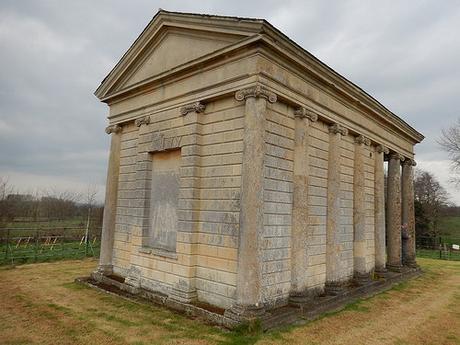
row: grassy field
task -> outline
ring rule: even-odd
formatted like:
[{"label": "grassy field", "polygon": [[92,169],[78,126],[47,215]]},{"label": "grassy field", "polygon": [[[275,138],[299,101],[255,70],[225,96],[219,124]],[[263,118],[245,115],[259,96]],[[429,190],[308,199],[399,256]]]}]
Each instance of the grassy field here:
[{"label": "grassy field", "polygon": [[460,262],[453,262],[425,259],[418,259],[426,273],[421,277],[399,285],[387,292],[348,306],[343,311],[329,314],[320,319],[302,326],[290,327],[267,333],[248,333],[243,330],[229,332],[200,322],[152,305],[139,304],[73,283],[75,277],[87,275],[96,267],[95,260],[86,259],[82,261],[66,261],[18,266],[12,269],[0,268],[0,306],[0,344],[130,344],[134,345],[151,344],[307,344],[395,344],[399,345],[416,344],[460,344]]},{"label": "grassy field", "polygon": [[446,217],[442,217],[439,222],[438,227],[442,236],[449,237],[460,238],[460,217],[452,216],[447,217],[446,215]]},{"label": "grassy field", "polygon": [[82,227],[86,225],[87,220],[85,216],[80,217],[76,217],[67,219],[63,219],[43,220],[35,221],[32,219],[18,219],[13,222],[10,222],[3,225],[3,228],[22,228],[53,227]]},{"label": "grassy field", "polygon": [[99,256],[100,245],[100,241],[91,241],[86,249],[86,244],[78,241],[57,242],[55,245],[47,245],[40,243],[37,247],[33,243],[27,246],[23,245],[16,247],[14,243],[10,244],[9,249],[4,244],[0,246],[0,265],[15,265],[27,263],[55,261],[65,259],[81,259],[87,256]]},{"label": "grassy field", "polygon": [[64,259],[75,259],[82,258],[86,256],[99,256],[100,238],[101,229],[95,226],[90,226],[89,231],[89,244],[87,249],[85,243],[81,243],[86,231],[86,219],[80,218],[73,218],[71,219],[45,221],[35,222],[29,219],[21,219],[17,221],[9,223],[4,227],[0,229],[0,265],[11,264],[15,265],[25,263],[54,261]]}]

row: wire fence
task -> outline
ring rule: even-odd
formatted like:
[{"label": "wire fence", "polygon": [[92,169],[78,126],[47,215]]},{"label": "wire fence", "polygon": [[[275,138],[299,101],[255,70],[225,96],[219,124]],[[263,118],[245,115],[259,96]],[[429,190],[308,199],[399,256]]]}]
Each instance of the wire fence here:
[{"label": "wire fence", "polygon": [[100,249],[101,228],[71,227],[36,227],[16,228],[0,228],[0,265],[51,261],[63,259],[74,259],[86,257],[98,257]]},{"label": "wire fence", "polygon": [[460,238],[444,237],[445,236],[433,237],[424,237],[420,236],[416,238],[416,252],[417,256],[431,258],[449,260],[453,260],[460,261]]}]

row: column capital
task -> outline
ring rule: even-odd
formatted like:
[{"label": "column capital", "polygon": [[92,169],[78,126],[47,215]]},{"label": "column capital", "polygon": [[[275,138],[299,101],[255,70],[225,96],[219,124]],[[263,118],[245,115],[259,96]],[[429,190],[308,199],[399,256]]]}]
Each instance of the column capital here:
[{"label": "column capital", "polygon": [[310,121],[315,122],[318,120],[318,114],[310,110],[303,107],[298,107],[294,112],[294,117],[303,118],[309,119]]},{"label": "column capital", "polygon": [[376,150],[378,153],[389,154],[389,149],[383,145],[381,144],[380,144],[376,146]]},{"label": "column capital", "polygon": [[337,123],[335,123],[329,126],[329,133],[336,134],[340,134],[344,136],[348,135],[348,129]]},{"label": "column capital", "polygon": [[403,163],[402,163],[403,165],[416,166],[416,164],[415,160],[414,160],[410,158],[405,158]]},{"label": "column capital", "polygon": [[271,103],[275,103],[277,100],[277,95],[274,93],[266,89],[259,85],[243,89],[240,90],[235,93],[235,99],[238,101],[242,101],[248,98],[252,97],[257,98],[261,97],[266,99],[267,100]]},{"label": "column capital", "polygon": [[150,124],[150,117],[151,116],[147,115],[146,116],[138,118],[135,120],[135,124],[138,128],[139,127],[145,124],[146,125]]},{"label": "column capital", "polygon": [[402,163],[405,159],[406,158],[402,155],[396,152],[391,152],[388,156],[389,160],[400,160]]},{"label": "column capital", "polygon": [[370,139],[362,135],[358,135],[360,136],[355,137],[355,143],[360,145],[363,144],[366,146],[370,146],[371,142]]},{"label": "column capital", "polygon": [[121,132],[122,128],[120,125],[116,125],[110,125],[105,128],[106,135],[107,134],[117,133]]},{"label": "column capital", "polygon": [[186,105],[180,108],[180,113],[183,117],[184,116],[191,112],[201,113],[205,111],[206,105],[199,101],[189,104]]}]

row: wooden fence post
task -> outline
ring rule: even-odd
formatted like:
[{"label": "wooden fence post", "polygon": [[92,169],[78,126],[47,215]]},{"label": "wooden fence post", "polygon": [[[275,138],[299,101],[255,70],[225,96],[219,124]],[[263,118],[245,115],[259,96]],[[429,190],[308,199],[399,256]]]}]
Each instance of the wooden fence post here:
[{"label": "wooden fence post", "polygon": [[38,251],[39,235],[39,229],[37,229],[36,232],[35,240],[34,255],[34,261],[37,262],[38,258]]},{"label": "wooden fence post", "polygon": [[6,244],[5,259],[6,263],[8,261],[9,251],[9,240],[10,234],[10,230],[8,227],[7,231],[6,240]]}]

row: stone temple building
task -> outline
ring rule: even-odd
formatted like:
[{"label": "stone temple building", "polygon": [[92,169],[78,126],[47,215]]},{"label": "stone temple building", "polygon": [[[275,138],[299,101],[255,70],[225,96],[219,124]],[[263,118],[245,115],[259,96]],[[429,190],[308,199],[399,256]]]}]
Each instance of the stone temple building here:
[{"label": "stone temple building", "polygon": [[[109,124],[106,131],[111,137],[100,264],[94,276],[99,279],[116,275],[135,291],[147,291],[179,303],[202,303],[221,308],[228,317],[240,318],[263,315],[276,307],[310,300],[325,294],[338,294],[352,284],[365,284],[377,275],[416,267],[413,188],[414,145],[424,140],[422,135],[360,88],[317,59],[264,20],[169,12],[160,10],[97,89],[96,96],[109,106]],[[388,161],[388,173],[384,173],[384,161]]]}]

